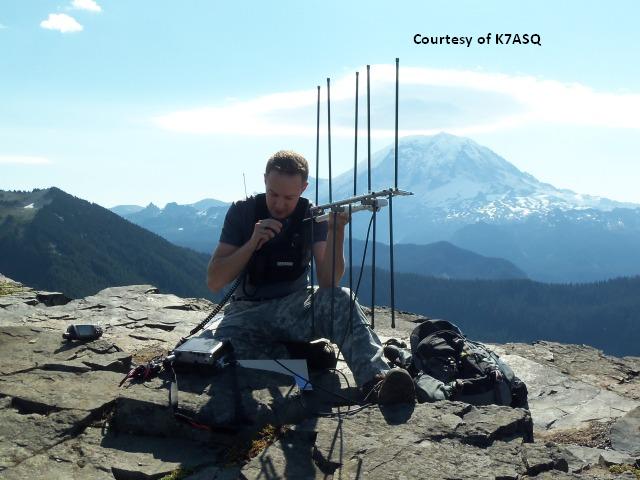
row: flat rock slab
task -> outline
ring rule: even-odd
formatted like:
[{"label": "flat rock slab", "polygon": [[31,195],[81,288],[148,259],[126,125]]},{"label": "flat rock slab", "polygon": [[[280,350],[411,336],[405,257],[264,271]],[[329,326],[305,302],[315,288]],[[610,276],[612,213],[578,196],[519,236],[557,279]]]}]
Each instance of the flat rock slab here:
[{"label": "flat rock slab", "polygon": [[[111,287],[87,298],[70,301],[57,293],[38,292],[19,285],[8,295],[0,296],[0,477],[6,478],[154,479],[184,466],[181,475],[189,480],[251,478],[565,478],[632,478],[609,473],[607,465],[632,460],[636,443],[638,403],[640,399],[640,358],[611,358],[590,347],[539,342],[533,345],[511,344],[495,348],[528,385],[531,411],[496,406],[476,407],[454,402],[387,408],[370,407],[338,418],[335,404],[347,404],[328,391],[352,398],[356,395],[350,374],[311,377],[318,388],[311,394],[301,394],[288,376],[244,369],[213,375],[178,374],[179,410],[198,422],[218,429],[205,431],[177,421],[169,404],[170,375],[165,374],[145,384],[134,383],[118,387],[132,361],[140,363],[167,352],[214,308],[209,301],[160,294],[153,285]],[[266,425],[296,424],[244,466],[230,463],[228,453]],[[595,421],[615,450],[574,445],[561,446],[551,443],[527,443],[535,426],[537,440],[552,434],[592,428]],[[392,337],[407,340],[420,316],[397,311],[395,329],[390,329],[390,309],[376,307],[376,331],[383,340]],[[100,324],[104,329],[103,338],[86,344],[62,342],[61,335],[71,323]],[[316,417],[319,412],[332,415]]]},{"label": "flat rock slab", "polygon": [[0,356],[3,360],[0,370],[0,396],[10,398],[10,405],[25,413],[48,414],[65,410],[89,412],[95,415],[101,414],[107,406],[114,403],[118,393],[118,384],[130,367],[131,356],[114,348],[114,345],[103,340],[85,343],[64,341],[59,333],[37,327],[10,327],[0,327]]},{"label": "flat rock slab", "polygon": [[558,448],[523,443],[531,434],[531,423],[527,411],[502,407],[474,407],[454,402],[440,402],[436,404],[379,408],[375,406],[341,418],[323,418],[304,422],[265,450],[242,469],[245,478],[298,478],[302,479],[331,478],[411,479],[416,478],[510,478],[515,480],[522,474],[554,469],[567,470],[567,462]]},{"label": "flat rock slab", "polygon": [[110,370],[120,372],[128,372],[131,362],[131,355],[121,351],[113,344],[101,339],[91,342],[69,342],[63,339],[60,333],[37,326],[32,327],[20,326],[0,326],[0,358],[4,359],[0,367],[0,374],[7,375],[31,369],[42,369],[68,371]]},{"label": "flat rock slab", "polygon": [[640,457],[640,406],[634,409],[615,422],[611,429],[611,444],[614,449],[628,454],[635,457]]},{"label": "flat rock slab", "polygon": [[26,372],[0,377],[0,396],[10,396],[13,400],[13,404],[22,410],[38,413],[45,413],[62,410],[80,410],[98,412],[104,409],[108,404],[113,403],[118,395],[118,384],[123,375],[107,371],[92,371],[80,374],[76,373],[38,370]]},{"label": "flat rock slab", "polygon": [[[3,479],[17,479],[34,478],[34,472],[46,472],[46,479],[74,479],[103,480],[158,479],[179,468],[197,470],[220,463],[222,449],[182,439],[160,438],[105,434],[98,428],[89,427],[79,436],[53,446],[5,469],[0,474]],[[219,471],[229,470],[228,467],[220,466],[214,468]]]},{"label": "flat rock slab", "polygon": [[574,455],[577,460],[569,463],[570,471],[576,472],[580,472],[587,468],[599,465],[607,466],[614,465],[632,465],[636,462],[636,458],[624,453],[614,450],[610,450],[572,445],[566,445],[565,448]]},{"label": "flat rock slab", "polygon": [[0,471],[18,464],[40,452],[49,449],[82,430],[82,426],[87,426],[91,420],[90,412],[74,410],[67,410],[44,415],[33,413],[22,413],[18,410],[11,407],[10,399],[4,399],[8,400],[5,407],[0,409]]},{"label": "flat rock slab", "polygon": [[40,298],[47,301],[50,306],[38,300],[38,292],[28,289],[15,294],[0,297],[0,326],[13,326],[38,327],[49,330],[59,336],[73,323],[101,325],[104,331],[103,340],[116,344],[131,355],[151,349],[165,354],[174,347],[180,338],[188,334],[189,330],[199,323],[215,305],[204,299],[185,299],[172,295],[160,294],[156,287],[149,285],[135,285],[108,288],[88,297],[63,303],[51,300],[51,295],[46,295]]},{"label": "flat rock slab", "polygon": [[502,354],[501,357],[527,385],[528,391],[529,405],[536,430],[540,432],[561,429],[574,429],[585,428],[593,421],[607,422],[618,418],[640,405],[638,401],[576,379],[554,367],[543,364],[515,354]]},{"label": "flat rock slab", "polygon": [[623,396],[640,401],[640,357],[628,357],[618,358],[603,354],[601,350],[585,345],[569,345],[545,341],[539,341],[532,344],[510,343],[497,347],[501,353],[515,354],[557,369],[561,372],[601,389],[611,390]]}]

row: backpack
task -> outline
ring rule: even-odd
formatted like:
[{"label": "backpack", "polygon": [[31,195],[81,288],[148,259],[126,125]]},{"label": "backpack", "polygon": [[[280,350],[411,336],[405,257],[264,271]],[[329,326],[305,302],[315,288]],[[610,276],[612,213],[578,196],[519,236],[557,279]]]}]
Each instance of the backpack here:
[{"label": "backpack", "polygon": [[442,400],[454,400],[476,405],[498,404],[524,408],[528,406],[526,385],[515,375],[511,368],[492,351],[481,343],[472,341],[465,337],[457,326],[445,320],[439,319],[424,319],[410,334],[410,351],[403,343],[393,339],[385,343],[384,354],[393,366],[397,366],[407,369],[414,379],[417,399],[420,403]]}]

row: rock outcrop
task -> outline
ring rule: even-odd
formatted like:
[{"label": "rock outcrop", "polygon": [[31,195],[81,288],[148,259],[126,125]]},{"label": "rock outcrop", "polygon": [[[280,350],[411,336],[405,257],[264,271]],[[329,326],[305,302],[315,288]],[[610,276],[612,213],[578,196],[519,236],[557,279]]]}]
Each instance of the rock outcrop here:
[{"label": "rock outcrop", "polygon": [[[151,285],[112,287],[84,299],[71,300],[60,293],[35,291],[0,276],[0,478],[157,479],[169,475],[183,479],[284,478],[454,478],[458,479],[583,478],[636,478],[640,447],[640,357],[612,358],[591,347],[544,342],[492,346],[528,385],[530,410],[493,406],[476,407],[457,402],[359,408],[347,400],[357,398],[353,380],[342,361],[337,365],[341,373],[320,372],[312,373],[313,392],[300,392],[290,376],[230,366],[219,372],[178,373],[176,378],[165,371],[143,383],[137,380],[120,383],[131,368],[165,354],[213,309],[211,302],[162,294]],[[407,338],[418,317],[404,312],[397,313],[397,330],[388,328],[388,309],[376,309],[376,330],[382,338]],[[105,333],[96,341],[82,342],[62,340],[62,333],[72,324],[101,324]],[[177,417],[169,403],[170,386],[177,378],[178,396]]]}]

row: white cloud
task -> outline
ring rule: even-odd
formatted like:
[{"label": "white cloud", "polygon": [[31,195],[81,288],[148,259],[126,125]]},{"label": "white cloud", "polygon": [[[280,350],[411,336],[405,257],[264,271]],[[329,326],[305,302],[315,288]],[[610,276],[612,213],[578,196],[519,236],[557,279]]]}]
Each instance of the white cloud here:
[{"label": "white cloud", "polygon": [[38,156],[12,155],[0,155],[0,164],[28,165],[47,165],[53,163],[49,158]]},{"label": "white cloud", "polygon": [[7,27],[1,23],[0,24],[0,30],[2,29],[6,29]]},{"label": "white cloud", "polygon": [[[579,83],[566,83],[523,75],[511,75],[474,71],[405,67],[400,69],[400,135],[431,134],[444,130],[460,135],[503,130],[525,125],[556,124],[633,129],[640,129],[640,94],[600,92]],[[230,100],[220,106],[209,106],[168,113],[154,118],[153,122],[162,129],[179,132],[201,134],[273,135],[315,136],[315,116],[317,89],[313,89],[271,94],[245,100]],[[393,138],[395,65],[373,65],[371,69],[372,103],[372,137],[377,138]],[[354,75],[350,74],[331,82],[332,135],[348,138],[353,136]],[[360,84],[360,114],[364,115],[366,104],[365,89],[366,79],[361,73]],[[323,99],[321,109],[325,108],[327,99]],[[367,125],[361,122],[361,134]],[[322,121],[326,124],[326,113]]]},{"label": "white cloud", "polygon": [[102,11],[102,8],[93,0],[72,0],[72,8],[80,10],[86,10],[98,13]]},{"label": "white cloud", "polygon": [[57,30],[63,33],[78,32],[83,30],[83,26],[72,17],[66,14],[55,14],[51,13],[47,19],[42,21],[39,25],[43,28],[53,30]]}]

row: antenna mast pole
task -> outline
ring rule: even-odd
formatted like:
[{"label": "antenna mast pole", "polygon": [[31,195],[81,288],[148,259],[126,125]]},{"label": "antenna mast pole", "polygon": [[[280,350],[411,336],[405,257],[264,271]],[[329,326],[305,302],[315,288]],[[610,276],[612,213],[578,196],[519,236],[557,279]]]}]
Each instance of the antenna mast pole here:
[{"label": "antenna mast pole", "polygon": [[[332,234],[332,240],[333,244],[332,251],[331,287],[331,298],[330,315],[331,323],[333,324],[335,304],[335,272],[336,256],[335,252],[336,236],[335,222],[337,213],[333,212],[330,212],[333,217],[334,226]],[[329,202],[332,202],[332,174],[331,151],[331,127],[330,104],[330,78],[327,78],[327,110],[328,132],[328,158],[329,180]]]},{"label": "antenna mast pole", "polygon": [[[320,129],[320,90],[321,88],[318,84],[317,89],[317,116],[316,151],[316,164],[315,187],[315,205],[318,204],[319,172],[319,151]],[[314,286],[315,282],[314,269],[314,262],[312,258],[310,270],[311,296],[311,308],[312,330],[315,330],[315,291]],[[313,243],[314,233],[314,226],[312,221],[311,230],[311,237]]]},{"label": "antenna mast pole", "polygon": [[[353,312],[355,304],[355,297],[353,293],[353,258],[352,235],[352,227],[353,223],[351,218],[352,212],[352,205],[349,203],[349,286],[351,298],[350,301],[350,330],[352,329],[353,323]],[[354,166],[353,189],[354,198],[357,194],[357,165],[358,143],[358,111],[359,89],[359,72],[356,72],[355,110],[354,143]]]},{"label": "antenna mast pole", "polygon": [[319,154],[320,132],[320,90],[321,88],[318,84],[317,89],[317,123],[316,146],[316,173],[315,196],[315,204],[317,205],[319,200],[318,197],[319,193]]},{"label": "antenna mast pole", "polygon": [[332,202],[332,167],[331,156],[331,125],[330,102],[330,78],[327,78],[327,109],[328,131],[328,156],[329,178],[329,202]]},{"label": "antenna mast pole", "polygon": [[[376,225],[377,213],[374,209],[373,216],[373,236],[372,243],[371,292],[371,326],[373,330],[375,327],[375,310],[376,268]],[[368,169],[368,192],[372,193],[371,176],[371,137],[370,114],[370,65],[367,65],[367,147]]]},{"label": "antenna mast pole", "polygon": [[[393,224],[393,199],[392,195],[389,195],[389,223],[390,245],[390,259],[391,303],[391,327],[395,329],[395,287],[394,264]],[[394,167],[394,189],[398,191],[398,110],[399,88],[399,58],[396,58],[396,73],[395,96],[395,139],[394,158],[395,162]]]}]

